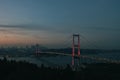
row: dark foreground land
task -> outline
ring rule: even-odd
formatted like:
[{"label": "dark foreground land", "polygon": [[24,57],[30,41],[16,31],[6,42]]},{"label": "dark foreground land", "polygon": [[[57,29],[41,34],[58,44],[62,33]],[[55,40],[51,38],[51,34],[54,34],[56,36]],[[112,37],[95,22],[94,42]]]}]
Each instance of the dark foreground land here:
[{"label": "dark foreground land", "polygon": [[80,69],[82,70],[78,71],[73,71],[69,65],[67,65],[67,67],[63,69],[61,68],[56,68],[44,67],[44,65],[41,65],[41,67],[37,67],[35,64],[31,64],[26,62],[23,62],[9,61],[5,59],[1,60],[0,61],[0,80],[120,80],[120,64],[84,64],[86,67]]}]

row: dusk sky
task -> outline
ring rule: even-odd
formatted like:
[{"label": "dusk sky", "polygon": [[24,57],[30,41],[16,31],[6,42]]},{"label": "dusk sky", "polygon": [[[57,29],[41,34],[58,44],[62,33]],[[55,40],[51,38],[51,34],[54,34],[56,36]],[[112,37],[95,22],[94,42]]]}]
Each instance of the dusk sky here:
[{"label": "dusk sky", "polygon": [[[64,43],[65,44],[69,47],[71,46],[70,40],[72,39],[72,34],[74,33],[78,33],[83,36],[93,44],[93,45],[90,44],[86,42],[81,38],[81,48],[95,48],[94,45],[98,46],[98,48],[107,49],[120,49],[120,0],[0,0],[0,45],[29,44],[33,44],[38,43],[47,47],[65,47]],[[66,42],[66,43],[63,42],[67,41]],[[90,47],[87,46],[89,45]]]}]

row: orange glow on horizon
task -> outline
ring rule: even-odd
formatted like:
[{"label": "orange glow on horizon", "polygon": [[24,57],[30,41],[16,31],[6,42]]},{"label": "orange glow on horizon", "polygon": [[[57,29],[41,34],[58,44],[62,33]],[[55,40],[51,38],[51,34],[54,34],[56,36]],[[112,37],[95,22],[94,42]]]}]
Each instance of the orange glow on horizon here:
[{"label": "orange glow on horizon", "polygon": [[21,45],[31,44],[40,43],[40,39],[34,38],[33,36],[29,35],[29,31],[27,30],[22,29],[18,28],[8,28],[0,27],[0,45],[18,45],[16,44]]},{"label": "orange glow on horizon", "polygon": [[33,44],[41,42],[39,40],[34,38],[30,36],[21,35],[11,34],[6,34],[8,35],[4,34],[0,34],[1,38],[0,36],[0,45],[12,45],[17,44],[21,45],[26,44]]},{"label": "orange glow on horizon", "polygon": [[[7,46],[11,45],[9,46],[14,45],[24,45],[39,44],[43,45],[47,46],[45,45],[50,46],[48,45],[53,46],[55,45],[55,46],[59,44],[59,46],[61,45],[64,40],[65,39],[62,34],[55,34],[50,32],[38,30],[28,30],[24,29],[26,30],[19,28],[6,28],[0,27],[0,46],[6,46],[7,44]],[[62,40],[61,38],[62,36]]]}]

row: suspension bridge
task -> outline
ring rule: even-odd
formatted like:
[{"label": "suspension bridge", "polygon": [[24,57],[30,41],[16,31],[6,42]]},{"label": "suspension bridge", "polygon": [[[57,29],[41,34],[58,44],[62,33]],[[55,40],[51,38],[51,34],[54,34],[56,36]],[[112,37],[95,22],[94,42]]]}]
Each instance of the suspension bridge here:
[{"label": "suspension bridge", "polygon": [[[68,38],[66,39],[68,40],[63,41],[62,44],[63,45],[66,47],[70,47],[71,48],[71,52],[68,53],[59,51],[55,52],[57,51],[42,51],[41,48],[40,49],[37,45],[35,51],[34,50],[34,55],[39,58],[41,57],[39,56],[43,56],[40,54],[48,54],[52,56],[52,55],[56,55],[67,56],[71,57],[71,65],[73,66],[82,64],[81,63],[81,59],[88,60],[86,59],[91,60],[92,60],[96,62],[105,63],[111,63],[120,64],[120,60],[116,59],[103,57],[99,56],[89,55],[83,53],[82,55],[81,53],[81,49],[82,45],[81,45],[85,40],[88,45],[89,43],[91,48],[91,45],[95,47],[97,49],[99,49],[99,47],[95,45],[95,41],[94,43],[90,43],[92,42],[90,41],[84,36],[80,34],[81,35],[77,34],[74,34]],[[42,61],[44,61],[43,59]],[[48,60],[47,62],[49,62]]]},{"label": "suspension bridge", "polygon": [[72,42],[72,51],[71,49],[72,52],[68,54],[68,53],[53,52],[51,52],[47,51],[43,52],[38,48],[36,48],[35,55],[37,56],[41,56],[41,54],[57,55],[68,56],[72,57],[71,58],[71,64],[72,66],[79,65],[80,65],[81,61],[80,62],[81,58],[84,59],[88,59],[95,60],[97,63],[97,61],[103,63],[111,63],[120,64],[120,60],[115,60],[101,57],[97,56],[93,56],[82,54],[81,55],[80,47],[80,43],[81,45],[80,40],[81,36],[78,34],[73,34],[72,40],[71,44]]}]

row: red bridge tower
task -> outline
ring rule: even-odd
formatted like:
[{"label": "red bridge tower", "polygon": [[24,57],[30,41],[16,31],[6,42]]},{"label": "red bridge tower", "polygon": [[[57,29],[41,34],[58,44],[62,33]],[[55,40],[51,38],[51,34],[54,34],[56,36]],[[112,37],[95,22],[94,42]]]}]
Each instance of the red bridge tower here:
[{"label": "red bridge tower", "polygon": [[[77,49],[77,59],[80,60],[80,35],[78,34],[73,34],[73,38],[72,49],[72,66],[76,65],[75,64],[75,53]],[[78,62],[78,64],[79,64],[79,63]]]}]

